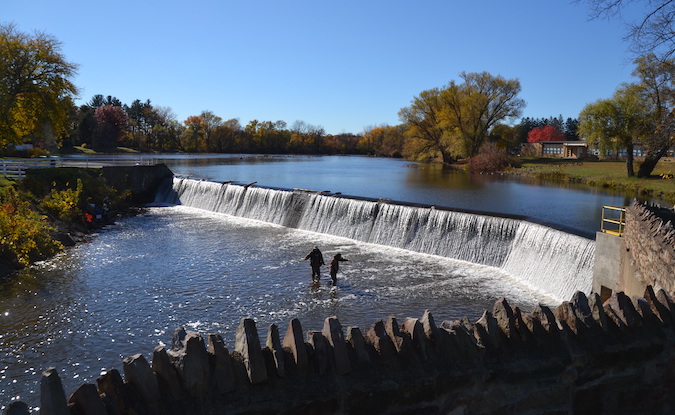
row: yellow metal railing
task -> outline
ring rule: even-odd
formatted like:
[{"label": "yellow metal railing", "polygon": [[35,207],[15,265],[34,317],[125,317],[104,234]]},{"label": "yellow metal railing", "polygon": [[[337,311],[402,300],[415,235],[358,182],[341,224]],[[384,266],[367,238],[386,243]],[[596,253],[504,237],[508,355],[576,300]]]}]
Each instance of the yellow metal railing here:
[{"label": "yellow metal railing", "polygon": [[621,236],[624,231],[625,225],[625,215],[626,209],[625,207],[607,206],[603,206],[602,215],[602,223],[601,228],[602,232],[618,236]]}]

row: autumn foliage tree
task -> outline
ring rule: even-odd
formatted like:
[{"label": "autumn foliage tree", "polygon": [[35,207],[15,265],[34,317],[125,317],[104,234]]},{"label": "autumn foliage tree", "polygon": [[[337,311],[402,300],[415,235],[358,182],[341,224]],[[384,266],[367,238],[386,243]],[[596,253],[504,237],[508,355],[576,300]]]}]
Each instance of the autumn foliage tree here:
[{"label": "autumn foliage tree", "polygon": [[488,140],[489,143],[494,143],[498,149],[506,152],[510,152],[519,148],[520,144],[517,134],[517,127],[508,125],[508,124],[499,123],[494,126],[491,131]]},{"label": "autumn foliage tree", "polygon": [[127,114],[121,107],[112,105],[98,107],[94,113],[94,119],[96,123],[95,132],[92,145],[97,148],[115,148],[124,137],[128,129],[129,121]]},{"label": "autumn foliage tree", "polygon": [[71,79],[76,74],[77,66],[67,61],[61,52],[61,44],[53,37],[43,33],[28,34],[17,31],[14,25],[0,25],[0,145],[5,146],[10,143],[22,143],[34,136],[48,134],[56,138],[63,136],[67,130],[70,110],[73,106],[72,100],[77,94],[77,89]]},{"label": "autumn foliage tree", "polygon": [[542,128],[547,125],[551,125],[560,131],[564,136],[563,140],[568,141],[579,141],[580,139],[577,131],[578,129],[579,120],[575,118],[571,118],[563,119],[562,115],[555,117],[532,118],[528,117],[522,118],[518,124],[514,126],[515,130],[514,132],[515,136],[514,139],[516,143],[523,143],[527,142],[528,134],[534,127]]},{"label": "autumn foliage tree", "polygon": [[219,153],[228,152],[232,152],[241,147],[242,129],[238,119],[234,118],[223,122],[213,129],[211,144],[214,147],[209,151],[214,151]]},{"label": "autumn foliage tree", "polygon": [[487,72],[475,73],[461,72],[460,76],[462,83],[450,82],[441,97],[449,112],[444,121],[445,128],[453,131],[456,141],[457,148],[461,157],[472,157],[479,153],[482,146],[486,141],[493,126],[504,120],[512,120],[519,116],[526,104],[524,100],[518,97],[521,90],[520,82],[516,79],[506,79],[500,75],[494,76]]},{"label": "autumn foliage tree", "polygon": [[[72,108],[71,134],[67,141],[69,146],[87,145],[108,149],[121,145],[142,150],[224,153],[317,154],[355,154],[365,152],[358,146],[363,136],[345,133],[336,135],[327,135],[323,127],[298,120],[288,127],[285,121],[264,121],[252,120],[244,128],[236,117],[225,121],[208,110],[188,117],[180,123],[170,108],[153,106],[149,99],[144,101],[137,99],[129,106],[114,97],[97,94],[85,105]],[[399,155],[403,140],[404,126],[385,127],[375,134],[378,148],[374,153],[382,155]],[[113,115],[117,115],[122,120],[117,120]]]},{"label": "autumn foliage tree", "polygon": [[329,153],[348,154],[359,154],[360,152],[358,146],[362,136],[351,133],[342,133],[335,135],[326,135],[324,142],[325,147]]},{"label": "autumn foliage tree", "polygon": [[640,99],[648,108],[648,115],[652,116],[647,118],[650,123],[652,133],[641,143],[646,154],[638,169],[637,176],[641,178],[649,177],[655,168],[659,160],[667,154],[675,145],[675,59],[673,58],[663,61],[653,54],[648,54],[635,60],[636,68],[632,75],[638,78],[637,86]]},{"label": "autumn foliage tree", "polygon": [[359,150],[364,153],[397,157],[401,157],[405,139],[405,125],[392,126],[383,125],[366,129],[358,145]]},{"label": "autumn foliage tree", "polygon": [[612,149],[616,155],[621,150],[626,150],[627,176],[633,176],[633,149],[638,146],[644,151],[645,155],[636,175],[641,178],[649,177],[659,161],[675,144],[675,60],[660,61],[651,53],[636,60],[637,67],[633,74],[639,81],[622,85],[610,99],[600,100],[585,107],[581,113],[579,130],[593,142],[598,143],[601,150]]},{"label": "autumn foliage tree", "polygon": [[[254,150],[260,152],[280,153],[284,152],[289,141],[290,134],[286,127],[286,123],[281,120],[275,122],[269,121],[264,121],[252,120],[245,126],[245,132],[249,137]],[[317,140],[323,137],[323,128],[318,136]]]},{"label": "autumn foliage tree", "polygon": [[180,146],[183,151],[192,152],[197,152],[201,143],[205,142],[207,124],[203,117],[199,116],[189,116],[184,122],[186,128],[181,135],[180,140]]},{"label": "autumn foliage tree", "polygon": [[617,157],[621,150],[626,150],[626,157],[627,175],[630,177],[634,176],[633,159],[634,148],[648,132],[645,115],[649,113],[640,97],[636,86],[625,85],[624,87],[617,89],[612,98],[599,100],[585,106],[580,115],[581,121],[580,130],[584,133],[589,143],[596,146],[604,153],[610,151]]},{"label": "autumn foliage tree", "polygon": [[293,153],[311,153],[318,154],[324,151],[325,140],[326,136],[323,127],[310,124],[300,120],[296,120],[292,125],[289,131],[290,134],[287,149]]},{"label": "autumn foliage tree", "polygon": [[506,79],[500,75],[494,76],[487,72],[475,73],[460,72],[461,83],[452,81],[442,89],[436,88],[421,92],[412,102],[411,106],[401,109],[398,116],[406,125],[408,139],[405,144],[408,154],[422,156],[440,155],[444,163],[451,163],[462,157],[471,157],[477,154],[482,146],[488,139],[493,127],[504,120],[509,121],[519,116],[526,102],[518,97],[521,87],[518,79]]},{"label": "autumn foliage tree", "polygon": [[533,128],[528,134],[528,138],[527,139],[528,143],[535,143],[543,141],[563,141],[565,138],[564,134],[558,130],[555,126],[549,125],[545,125],[547,126]]}]

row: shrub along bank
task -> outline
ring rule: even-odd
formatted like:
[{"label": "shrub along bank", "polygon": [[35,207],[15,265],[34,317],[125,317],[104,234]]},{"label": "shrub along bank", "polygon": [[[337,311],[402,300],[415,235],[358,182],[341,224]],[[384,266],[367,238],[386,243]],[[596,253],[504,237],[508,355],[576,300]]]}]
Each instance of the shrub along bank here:
[{"label": "shrub along bank", "polygon": [[19,183],[8,183],[0,188],[0,275],[5,275],[39,260],[47,258],[64,248],[81,240],[93,230],[112,222],[115,216],[134,212],[129,191],[120,192],[107,184],[100,169],[58,168],[29,170],[26,178]]}]

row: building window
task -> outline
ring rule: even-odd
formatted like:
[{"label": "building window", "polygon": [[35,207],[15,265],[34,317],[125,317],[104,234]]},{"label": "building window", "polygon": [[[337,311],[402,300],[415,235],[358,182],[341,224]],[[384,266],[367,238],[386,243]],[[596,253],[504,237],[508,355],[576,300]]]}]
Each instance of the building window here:
[{"label": "building window", "polygon": [[542,150],[543,155],[559,155],[563,154],[563,149],[562,145],[544,145],[544,146]]}]

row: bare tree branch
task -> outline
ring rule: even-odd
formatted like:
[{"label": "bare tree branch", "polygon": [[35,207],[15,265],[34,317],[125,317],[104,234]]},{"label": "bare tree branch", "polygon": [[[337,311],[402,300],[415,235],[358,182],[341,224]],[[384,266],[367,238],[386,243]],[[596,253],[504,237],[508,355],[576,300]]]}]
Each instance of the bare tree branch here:
[{"label": "bare tree branch", "polygon": [[634,21],[627,21],[627,33],[624,39],[630,43],[630,51],[637,56],[653,53],[663,61],[667,60],[675,54],[675,0],[578,0],[576,3],[583,2],[589,5],[591,19],[607,18],[608,19],[619,18],[623,20],[625,16],[623,12],[628,7],[633,5],[642,7],[645,13]]}]

